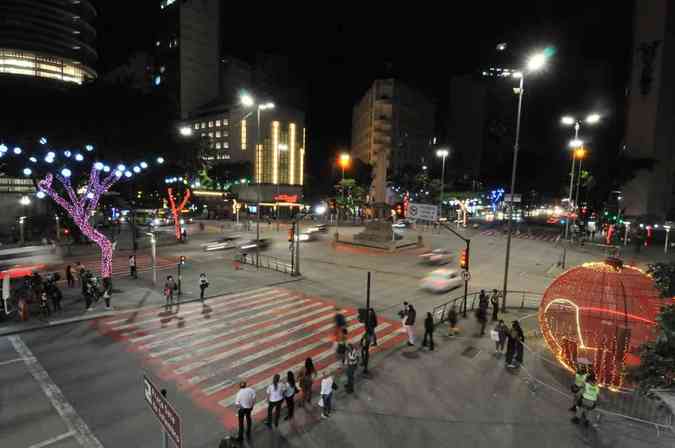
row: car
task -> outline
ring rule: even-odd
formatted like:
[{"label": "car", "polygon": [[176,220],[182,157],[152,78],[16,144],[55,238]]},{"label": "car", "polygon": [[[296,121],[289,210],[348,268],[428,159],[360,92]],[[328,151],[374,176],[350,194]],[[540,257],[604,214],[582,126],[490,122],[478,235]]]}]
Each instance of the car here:
[{"label": "car", "polygon": [[461,270],[455,269],[438,269],[433,271],[421,280],[421,288],[436,293],[445,292],[463,285],[464,281]]},{"label": "car", "polygon": [[269,241],[266,239],[262,239],[258,240],[252,239],[254,240],[247,240],[239,244],[239,250],[243,253],[249,253],[254,252],[259,249],[262,250],[266,249],[269,245]]},{"label": "car", "polygon": [[237,247],[237,241],[240,237],[237,235],[231,235],[222,237],[214,241],[207,243],[203,245],[205,251],[207,252],[220,250],[233,249]]},{"label": "car", "polygon": [[307,231],[308,233],[313,232],[317,232],[326,233],[328,232],[328,228],[326,224],[317,224],[308,228]]},{"label": "car", "polygon": [[436,265],[446,264],[452,261],[452,252],[448,249],[438,248],[426,253],[419,255],[419,257],[422,261],[427,262],[431,264],[438,264]]},{"label": "car", "polygon": [[392,224],[392,227],[397,228],[407,228],[411,227],[414,223],[412,220],[408,219],[400,219],[398,220]]},{"label": "car", "polygon": [[319,232],[311,232],[307,231],[309,232],[304,232],[299,234],[295,236],[295,240],[298,241],[302,242],[313,241],[317,239],[317,233]]}]

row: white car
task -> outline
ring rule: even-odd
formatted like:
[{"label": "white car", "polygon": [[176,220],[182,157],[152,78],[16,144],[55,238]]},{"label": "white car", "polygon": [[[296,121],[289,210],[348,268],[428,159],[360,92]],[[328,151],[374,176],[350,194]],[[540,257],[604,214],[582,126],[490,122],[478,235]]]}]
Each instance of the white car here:
[{"label": "white car", "polygon": [[462,285],[464,281],[462,275],[462,271],[455,269],[438,269],[433,271],[421,280],[421,288],[436,293],[448,291]]},{"label": "white car", "polygon": [[445,249],[439,248],[423,254],[419,255],[419,257],[422,261],[427,262],[431,264],[439,265],[446,264],[452,261],[452,255],[450,249]]}]

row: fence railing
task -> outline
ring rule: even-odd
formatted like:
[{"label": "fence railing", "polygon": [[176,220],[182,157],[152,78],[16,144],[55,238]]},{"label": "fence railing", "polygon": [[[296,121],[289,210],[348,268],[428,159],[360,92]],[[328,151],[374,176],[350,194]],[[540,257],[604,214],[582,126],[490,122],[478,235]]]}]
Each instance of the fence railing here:
[{"label": "fence railing", "polygon": [[250,254],[243,254],[238,257],[238,259],[241,263],[259,267],[260,268],[271,270],[291,275],[293,274],[293,265],[282,259],[273,256]]},{"label": "fence railing", "polygon": [[[528,291],[507,291],[507,308],[533,309],[538,308],[543,293]],[[464,311],[464,296],[463,294],[443,304],[438,305],[434,307],[432,313],[434,320],[434,324],[437,325],[448,320],[448,315],[453,306],[458,315]],[[475,291],[467,294],[467,304],[466,302],[467,313],[476,309],[479,303],[480,291]],[[516,297],[516,305],[514,305],[514,297]],[[501,303],[501,293],[500,295],[500,305]]]}]

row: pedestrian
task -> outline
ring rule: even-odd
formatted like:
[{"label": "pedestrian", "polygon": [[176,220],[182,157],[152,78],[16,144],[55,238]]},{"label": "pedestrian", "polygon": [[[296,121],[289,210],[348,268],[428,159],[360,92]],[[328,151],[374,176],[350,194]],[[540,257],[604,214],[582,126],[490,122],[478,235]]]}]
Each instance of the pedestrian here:
[{"label": "pedestrian", "polygon": [[485,330],[487,321],[487,308],[482,306],[478,306],[480,307],[476,310],[476,317],[480,325],[480,336],[483,336],[485,334]]},{"label": "pedestrian", "polygon": [[242,381],[240,384],[240,389],[237,394],[235,403],[238,408],[238,414],[239,432],[237,440],[239,442],[243,441],[244,425],[244,420],[246,420],[246,436],[250,441],[251,435],[251,428],[252,424],[251,419],[251,413],[255,403],[256,394],[254,388],[248,387],[246,382]]},{"label": "pedestrian", "polygon": [[512,368],[516,366],[513,364],[513,360],[516,350],[517,337],[517,333],[512,327],[507,333],[507,343],[505,361],[507,367]]},{"label": "pedestrian", "polygon": [[338,339],[336,349],[336,354],[337,360],[339,360],[344,367],[345,362],[347,346],[347,339],[348,333],[346,328],[343,328]]},{"label": "pedestrian", "polygon": [[61,302],[62,298],[62,294],[54,282],[55,281],[49,281],[46,286],[45,290],[46,290],[52,302],[54,312],[58,311],[62,311]]},{"label": "pedestrian", "polygon": [[134,279],[138,279],[137,274],[136,259],[135,254],[133,254],[129,256],[128,261],[130,273],[130,277]]},{"label": "pedestrian", "polygon": [[503,352],[506,342],[508,332],[508,328],[505,324],[503,320],[499,320],[498,324],[496,326],[493,331],[493,339],[495,343],[496,348],[495,353],[499,355]]},{"label": "pedestrian", "polygon": [[204,301],[205,290],[209,287],[209,283],[206,274],[202,272],[199,277],[200,298],[201,301]]},{"label": "pedestrian", "polygon": [[457,314],[456,307],[453,303],[448,313],[448,336],[453,337],[455,336],[458,330],[457,329],[458,316]]},{"label": "pedestrian", "polygon": [[187,232],[186,228],[182,228],[181,234],[181,238],[183,242],[187,242]]},{"label": "pedestrian", "polygon": [[576,413],[578,406],[581,406],[582,400],[582,396],[587,378],[589,374],[588,373],[584,365],[580,364],[575,374],[574,381],[571,386],[571,390],[573,394],[573,404],[568,410]]},{"label": "pedestrian", "polygon": [[523,362],[524,350],[524,344],[525,338],[524,333],[518,321],[514,321],[513,326],[516,331],[516,335],[517,339],[516,344],[516,349],[515,356],[516,366],[520,366]]},{"label": "pedestrian", "polygon": [[328,418],[331,412],[333,391],[337,389],[337,386],[334,382],[333,378],[330,374],[326,374],[321,382],[321,401],[323,409],[321,418]]},{"label": "pedestrian", "polygon": [[50,316],[50,310],[48,302],[48,296],[46,292],[44,291],[43,290],[40,296],[40,308],[42,317],[46,319]]},{"label": "pedestrian", "polygon": [[[426,317],[424,321],[424,325],[425,331],[422,345],[426,347],[428,346],[430,351],[434,351],[434,343],[433,339],[434,325],[434,321],[431,312],[428,312]],[[429,341],[427,344],[427,336]]]},{"label": "pedestrian", "polygon": [[507,335],[507,344],[506,361],[507,367],[514,368],[522,362],[523,358],[523,349],[524,335],[518,321],[513,321],[511,328]]},{"label": "pedestrian", "polygon": [[354,389],[354,376],[359,363],[359,353],[357,349],[354,345],[350,343],[347,348],[347,367],[346,371],[347,377],[347,383],[345,389],[347,393],[353,393]]},{"label": "pedestrian", "polygon": [[164,286],[164,293],[166,302],[165,309],[169,309],[173,304],[173,297],[174,291],[178,288],[172,276],[170,274],[166,279]]},{"label": "pedestrian", "polygon": [[378,325],[378,320],[374,309],[370,308],[368,310],[366,325],[366,332],[370,340],[370,344],[377,347],[377,342],[376,329]]},{"label": "pedestrian", "polygon": [[304,404],[306,403],[311,405],[313,379],[317,377],[317,372],[314,366],[312,359],[310,357],[306,358],[304,366],[301,369],[298,376],[298,381],[303,392],[303,399],[300,403],[300,406],[304,408]]},{"label": "pedestrian", "polygon": [[589,417],[592,410],[596,407],[600,389],[596,382],[595,375],[590,371],[585,381],[583,391],[581,395],[581,406],[576,406],[575,415],[571,420],[573,423],[578,424],[581,420],[585,426],[589,426]]},{"label": "pedestrian", "polygon": [[492,294],[490,300],[492,307],[492,321],[495,322],[499,320],[498,316],[499,308],[499,294],[497,290],[498,289],[493,289]]},{"label": "pedestrian", "polygon": [[284,418],[284,420],[293,420],[294,410],[295,406],[294,397],[297,392],[296,382],[295,377],[292,371],[288,371],[284,391],[284,397],[286,404],[288,414]]},{"label": "pedestrian", "polygon": [[273,421],[273,413],[274,415],[274,426],[278,427],[280,416],[281,406],[284,399],[284,388],[282,384],[280,384],[280,374],[275,374],[271,383],[268,387],[266,391],[268,403],[268,413],[266,425],[271,428]]},{"label": "pedestrian", "polygon": [[66,266],[65,271],[66,278],[67,282],[67,287],[70,288],[74,287],[75,279],[72,270],[71,266],[70,264]]},{"label": "pedestrian", "polygon": [[337,307],[336,306],[335,323],[336,324],[335,337],[337,342],[340,338],[342,333],[342,331],[346,326],[346,319],[344,315],[339,311]]},{"label": "pedestrian", "polygon": [[105,279],[104,277],[102,282],[103,292],[102,297],[104,298],[106,310],[111,310],[111,306],[110,302],[111,298],[112,285],[110,277],[106,277]]},{"label": "pedestrian", "polygon": [[408,336],[408,346],[414,346],[414,328],[416,317],[416,312],[412,304],[408,304],[408,308],[406,313],[406,317],[404,325]]},{"label": "pedestrian", "polygon": [[488,298],[486,292],[485,294],[485,290],[481,289],[479,296],[479,308],[482,308],[487,309],[488,307]]}]

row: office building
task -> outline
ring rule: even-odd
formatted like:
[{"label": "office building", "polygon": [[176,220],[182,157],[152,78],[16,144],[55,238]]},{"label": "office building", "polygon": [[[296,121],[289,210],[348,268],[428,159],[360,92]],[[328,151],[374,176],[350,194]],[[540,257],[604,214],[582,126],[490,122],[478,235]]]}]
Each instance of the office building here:
[{"label": "office building", "polygon": [[96,32],[92,24],[97,14],[95,9],[88,0],[69,1],[59,0],[0,0],[0,79],[13,78],[27,80],[31,78],[36,81],[50,81],[56,84],[80,84],[95,79],[97,75],[94,69],[98,56],[95,48]]},{"label": "office building", "polygon": [[435,107],[423,94],[394,79],[376,79],[373,84],[354,107],[352,117],[352,142],[351,153],[353,157],[374,166],[374,170],[370,196],[372,203],[386,203],[387,178],[410,166],[421,165],[421,160],[429,158],[434,129]]},{"label": "office building", "polygon": [[161,0],[159,4],[160,23],[155,40],[155,65],[152,81],[156,88],[164,88],[173,97],[182,118],[187,118],[199,107],[218,96],[220,85],[220,45],[221,41],[220,28],[220,0]]},{"label": "office building", "polygon": [[626,216],[650,215],[661,218],[672,218],[675,213],[675,160],[673,152],[675,105],[672,98],[675,93],[675,36],[672,32],[672,27],[675,22],[675,4],[668,0],[641,0],[635,2],[631,75],[627,101],[628,105],[624,150],[629,158],[648,158],[655,161],[653,169],[639,171],[636,177],[623,187],[623,205]]}]

